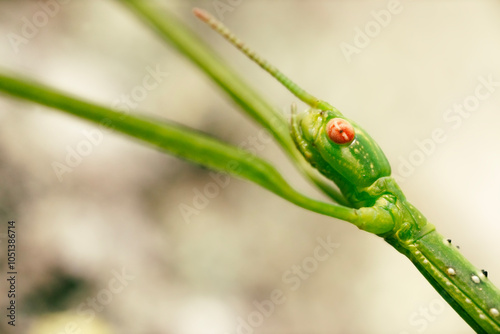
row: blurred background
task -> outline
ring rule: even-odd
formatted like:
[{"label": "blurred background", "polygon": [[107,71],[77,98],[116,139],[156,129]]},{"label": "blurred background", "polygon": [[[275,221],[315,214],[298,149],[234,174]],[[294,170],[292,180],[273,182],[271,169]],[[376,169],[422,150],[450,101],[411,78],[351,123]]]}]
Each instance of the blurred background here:
[{"label": "blurred background", "polygon": [[[346,223],[303,210],[248,182],[226,178],[164,154],[128,138],[56,111],[0,95],[0,262],[5,269],[7,220],[17,221],[18,302],[17,327],[13,330],[2,315],[0,333],[55,333],[140,333],[221,334],[244,333],[472,333],[463,320],[444,302],[410,262],[383,241]],[[204,8],[220,19],[252,47],[309,92],[329,102],[367,129],[385,151],[408,199],[479,268],[488,269],[490,279],[500,287],[500,227],[498,213],[500,173],[500,1],[303,1],[157,0],[158,11],[171,10],[286,115],[296,98],[190,14],[194,6]],[[85,99],[131,113],[145,113],[185,124],[232,143],[250,148],[275,164],[291,183],[312,197],[325,198],[299,177],[287,158],[207,77],[149,30],[118,1],[0,1],[0,68],[47,84]],[[6,310],[7,281],[0,279],[1,309]]]}]

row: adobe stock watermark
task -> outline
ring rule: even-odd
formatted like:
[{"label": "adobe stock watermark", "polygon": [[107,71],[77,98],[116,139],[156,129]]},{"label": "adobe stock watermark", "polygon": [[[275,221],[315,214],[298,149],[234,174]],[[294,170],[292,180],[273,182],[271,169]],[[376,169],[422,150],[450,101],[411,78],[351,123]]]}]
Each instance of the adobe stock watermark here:
[{"label": "adobe stock watermark", "polygon": [[136,277],[127,272],[126,268],[122,268],[120,272],[116,270],[111,271],[112,276],[105,287],[101,289],[93,296],[88,298],[77,306],[76,313],[78,316],[82,318],[82,322],[71,321],[65,324],[61,331],[58,331],[57,334],[64,334],[83,333],[81,327],[89,323],[95,319],[97,313],[103,312],[106,306],[112,303],[115,296],[123,292]]},{"label": "adobe stock watermark", "polygon": [[243,1],[244,0],[214,0],[216,1],[212,1],[212,6],[217,15],[217,16],[220,21],[224,21],[224,17],[225,13],[229,12],[233,12],[238,6],[240,6]]},{"label": "adobe stock watermark", "polygon": [[477,78],[478,82],[473,93],[467,96],[459,103],[455,103],[452,107],[447,109],[443,114],[444,126],[434,128],[428,137],[421,140],[414,140],[416,148],[411,151],[407,157],[399,156],[399,163],[393,176],[397,181],[402,183],[415,172],[416,168],[420,166],[435,152],[438,145],[444,143],[448,138],[447,133],[452,130],[456,130],[462,125],[464,120],[469,118],[472,114],[480,108],[482,102],[488,99],[497,91],[500,86],[500,81],[495,81],[492,73],[487,76],[480,76]]},{"label": "adobe stock watermark", "polygon": [[394,16],[399,14],[404,10],[400,0],[391,0],[387,2],[386,9],[376,10],[371,11],[372,20],[366,22],[363,28],[356,26],[354,29],[354,35],[352,43],[342,42],[340,46],[341,51],[348,63],[352,62],[352,57],[355,55],[359,55],[365,48],[369,46],[373,39],[379,36],[383,30],[392,22]]},{"label": "adobe stock watermark", "polygon": [[317,243],[311,255],[305,258],[298,264],[294,264],[282,274],[282,281],[287,288],[285,289],[274,289],[269,294],[269,298],[261,300],[254,300],[252,304],[254,308],[246,317],[237,316],[236,321],[237,325],[234,333],[239,334],[252,334],[260,327],[264,324],[265,320],[272,316],[276,310],[277,306],[282,305],[287,301],[287,291],[297,291],[302,285],[313,273],[317,271],[321,263],[327,261],[340,246],[340,244],[332,242],[330,236],[325,238],[321,237],[316,238]]},{"label": "adobe stock watermark", "polygon": [[[181,203],[177,206],[183,218],[184,222],[189,224],[193,222],[193,217],[197,216],[210,204],[210,200],[216,198],[220,194],[223,189],[227,188],[231,181],[231,176],[228,174],[240,174],[242,166],[238,161],[231,160],[226,163],[226,169],[229,173],[221,172],[209,172],[209,175],[212,180],[200,188],[196,187],[193,188],[193,197],[190,204]],[[266,129],[260,129],[255,135],[251,135],[238,145],[239,148],[248,152],[248,159],[251,160],[253,156],[257,154],[257,152],[263,151],[272,140]]]},{"label": "adobe stock watermark", "polygon": [[[113,128],[112,122],[108,119],[103,119],[98,127],[82,131],[83,138],[79,140],[75,145],[66,145],[66,154],[63,162],[54,161],[50,164],[59,181],[63,182],[65,174],[70,173],[83,162],[84,157],[89,156],[97,146],[101,145],[104,139],[104,132]],[[137,108],[142,101],[146,99],[149,93],[159,87],[162,82],[168,77],[169,73],[161,70],[159,64],[155,68],[148,66],[145,69],[146,73],[143,77],[141,84],[136,85],[126,94],[121,94],[112,104],[112,109],[125,115]]]},{"label": "adobe stock watermark", "polygon": [[411,327],[412,328],[398,333],[400,334],[407,334],[422,333],[427,330],[432,323],[437,320],[439,315],[440,315],[446,310],[447,306],[445,302],[441,298],[437,298],[430,301],[428,305],[424,306],[420,306],[418,310],[410,314],[408,318],[408,322]]},{"label": "adobe stock watermark", "polygon": [[21,19],[22,25],[18,33],[14,32],[7,33],[7,38],[13,50],[16,54],[20,52],[20,47],[27,44],[37,36],[43,28],[49,24],[50,20],[56,16],[61,11],[61,6],[71,2],[71,0],[47,0],[43,1],[38,1],[37,4],[39,8],[30,18],[23,16]]}]

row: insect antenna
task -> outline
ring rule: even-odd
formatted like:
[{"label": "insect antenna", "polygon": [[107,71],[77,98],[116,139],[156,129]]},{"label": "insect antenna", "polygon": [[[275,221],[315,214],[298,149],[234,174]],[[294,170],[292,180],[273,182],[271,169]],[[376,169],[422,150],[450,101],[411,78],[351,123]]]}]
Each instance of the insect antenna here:
[{"label": "insect antenna", "polygon": [[307,92],[292,81],[275,67],[258,55],[233,34],[223,23],[207,12],[198,8],[194,8],[193,13],[200,19],[207,24],[232,44],[240,50],[247,56],[275,78],[299,99],[313,108],[317,108],[321,110],[333,110],[332,106],[326,102],[320,100]]}]

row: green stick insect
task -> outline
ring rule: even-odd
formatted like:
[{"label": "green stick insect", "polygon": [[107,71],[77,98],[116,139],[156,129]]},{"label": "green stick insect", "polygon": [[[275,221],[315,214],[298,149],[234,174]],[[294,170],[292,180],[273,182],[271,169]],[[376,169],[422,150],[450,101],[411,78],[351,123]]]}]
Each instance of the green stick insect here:
[{"label": "green stick insect", "polygon": [[[273,166],[263,159],[228,144],[184,126],[167,121],[131,114],[124,114],[102,106],[83,101],[51,88],[0,71],[0,91],[19,98],[60,110],[131,136],[181,158],[252,181],[295,204],[310,210],[350,222],[361,229],[380,236],[400,252],[407,256],[430,283],[470,326],[478,333],[500,333],[500,292],[489,280],[485,271],[478,270],[461,255],[451,241],[440,235],[418,210],[409,203],[391,175],[391,168],[383,152],[375,142],[359,125],[345,117],[331,105],[312,96],[293,83],[280,72],[255,54],[211,16],[200,10],[195,10],[195,14],[214,28],[273,76],[311,108],[306,112],[298,115],[292,107],[291,136],[298,150],[294,146],[287,127],[283,129],[273,109],[245,84],[187,29],[173,17],[150,6],[147,1],[128,0],[119,2],[127,6],[164,39],[193,61],[218,84],[249,114],[273,134],[277,141],[311,180],[339,204],[315,201],[293,189]],[[333,187],[312,175],[310,164],[337,185],[342,194],[335,193]],[[241,168],[233,170],[227,162],[235,162]],[[268,126],[276,116],[280,126]]]},{"label": "green stick insect", "polygon": [[350,222],[361,229],[375,234],[383,238],[401,253],[408,257],[422,274],[441,295],[477,333],[500,333],[500,291],[488,280],[486,271],[475,268],[465,257],[461,255],[451,241],[437,232],[435,228],[405,197],[399,186],[391,176],[391,168],[387,159],[379,146],[358,124],[342,115],[339,111],[328,103],[318,99],[300,88],[277,69],[261,58],[251,50],[220,22],[203,10],[195,9],[194,14],[209,25],[275,78],[297,97],[310,106],[309,110],[299,115],[292,106],[291,133],[297,147],[310,164],[337,185],[350,206],[339,206],[332,216]]}]

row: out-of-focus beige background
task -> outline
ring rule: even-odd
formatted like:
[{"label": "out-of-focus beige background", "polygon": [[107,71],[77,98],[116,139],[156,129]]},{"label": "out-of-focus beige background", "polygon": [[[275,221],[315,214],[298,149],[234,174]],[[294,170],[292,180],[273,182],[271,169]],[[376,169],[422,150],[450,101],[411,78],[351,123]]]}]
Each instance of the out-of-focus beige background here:
[{"label": "out-of-focus beige background", "polygon": [[[65,114],[0,95],[0,164],[1,264],[6,262],[6,220],[15,219],[18,225],[19,296],[18,325],[13,331],[1,316],[0,332],[35,333],[64,333],[85,328],[84,333],[178,333],[182,334],[249,333],[455,333],[472,333],[466,324],[447,306],[407,259],[379,239],[342,222],[305,211],[252,184],[238,180],[219,179],[219,185],[207,171]],[[191,15],[192,6],[203,7],[220,18],[257,51],[310,92],[326,100],[366,128],[384,149],[408,198],[477,266],[489,270],[491,280],[500,287],[500,227],[498,210],[500,198],[500,1],[173,1],[158,1],[175,13],[285,114],[297,99]],[[129,112],[150,114],[180,122],[238,145],[246,145],[273,162],[294,185],[312,196],[323,198],[297,174],[277,146],[258,136],[262,134],[201,72],[166,45],[116,1],[0,1],[0,66],[103,105],[124,108],[124,96],[129,96]],[[143,89],[143,82],[152,70],[161,73],[154,88]],[[6,310],[6,280],[0,279],[1,309]],[[66,158],[72,162],[66,173],[56,175],[53,163],[67,164]],[[318,260],[318,247],[329,240],[335,245]],[[200,210],[186,218],[179,209],[197,205]],[[470,110],[459,114],[456,105],[463,104]],[[199,194],[208,192],[211,197],[203,200]],[[84,152],[78,158],[68,152]],[[273,297],[278,303],[265,302]]]}]

